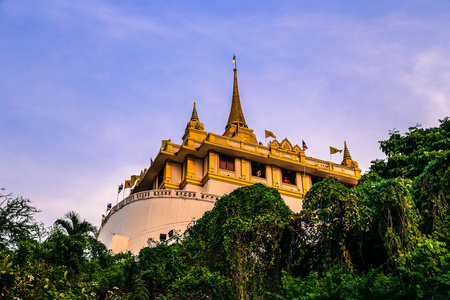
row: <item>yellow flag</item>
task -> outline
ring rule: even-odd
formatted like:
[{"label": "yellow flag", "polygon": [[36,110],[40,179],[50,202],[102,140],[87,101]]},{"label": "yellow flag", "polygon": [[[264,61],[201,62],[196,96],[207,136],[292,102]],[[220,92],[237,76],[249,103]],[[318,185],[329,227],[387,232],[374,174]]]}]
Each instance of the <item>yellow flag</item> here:
[{"label": "yellow flag", "polygon": [[266,130],[265,131],[265,138],[270,137],[276,138],[276,137],[273,133],[273,132]]},{"label": "yellow flag", "polygon": [[340,150],[336,148],[330,146],[330,154],[334,154],[338,152],[340,152],[340,153],[344,150]]},{"label": "yellow flag", "polygon": [[134,184],[139,178],[139,176],[137,175],[132,175],[130,179],[131,180],[126,180],[125,183],[125,188],[131,188]]},{"label": "yellow flag", "polygon": [[136,183],[134,182],[141,176],[136,175],[132,175],[130,179],[131,179],[132,184]]},{"label": "yellow flag", "polygon": [[127,188],[131,188],[133,185],[131,182],[131,180],[125,180],[125,186],[123,187]]}]

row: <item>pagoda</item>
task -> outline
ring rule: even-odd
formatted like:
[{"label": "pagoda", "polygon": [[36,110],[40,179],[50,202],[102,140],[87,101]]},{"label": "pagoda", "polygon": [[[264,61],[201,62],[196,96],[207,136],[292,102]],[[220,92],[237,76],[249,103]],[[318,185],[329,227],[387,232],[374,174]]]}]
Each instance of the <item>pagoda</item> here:
[{"label": "pagoda", "polygon": [[236,62],[234,57],[234,77],[232,98],[228,121],[223,135],[205,131],[205,125],[201,123],[195,102],[180,144],[174,143],[169,140],[164,140],[157,156],[138,176],[133,175],[134,180],[128,184],[133,185],[130,195],[115,205],[104,219],[97,238],[115,253],[127,251],[137,254],[139,250],[148,245],[148,240],[168,241],[176,231],[182,232],[194,221],[213,208],[214,204],[222,195],[227,194],[237,188],[258,183],[277,189],[285,202],[294,212],[300,212],[305,194],[313,184],[327,177],[334,176],[341,182],[348,186],[355,186],[362,173],[357,164],[352,158],[345,141],[342,164],[335,163],[306,156],[304,148],[293,144],[286,138],[279,142],[276,138],[266,145],[257,141],[256,136],[246,123],[239,95]]}]

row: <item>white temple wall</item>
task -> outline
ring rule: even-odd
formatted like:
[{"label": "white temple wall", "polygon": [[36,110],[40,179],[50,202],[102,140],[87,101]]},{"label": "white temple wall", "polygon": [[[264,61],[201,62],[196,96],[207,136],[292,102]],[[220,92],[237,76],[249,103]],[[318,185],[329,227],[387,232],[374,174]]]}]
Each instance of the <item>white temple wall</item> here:
[{"label": "white temple wall", "polygon": [[282,198],[286,204],[293,212],[298,213],[301,211],[302,207],[302,202],[303,200],[285,195],[280,194]]},{"label": "white temple wall", "polygon": [[163,197],[159,198],[152,198],[135,201],[126,205],[111,215],[102,229],[97,239],[104,243],[109,249],[114,235],[118,235],[121,239],[115,239],[116,244],[115,249],[124,249],[123,245],[127,240],[128,244],[125,248],[135,254],[137,254],[141,248],[145,247],[149,238],[159,241],[160,234],[167,234],[172,230],[176,230],[184,232],[192,221],[201,218],[205,212],[213,208],[215,201],[192,199],[185,199],[178,197]]}]

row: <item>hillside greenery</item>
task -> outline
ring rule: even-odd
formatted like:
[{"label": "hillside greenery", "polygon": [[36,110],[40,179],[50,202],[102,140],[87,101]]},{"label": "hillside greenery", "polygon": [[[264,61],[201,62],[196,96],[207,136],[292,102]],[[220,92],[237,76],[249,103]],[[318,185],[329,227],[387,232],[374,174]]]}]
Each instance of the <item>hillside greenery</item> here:
[{"label": "hillside greenery", "polygon": [[450,299],[450,215],[449,211],[450,177],[450,119],[440,120],[440,127],[423,129],[418,124],[402,134],[395,130],[390,132],[389,139],[379,143],[387,159],[373,161],[369,172],[363,176],[356,187],[349,188],[331,177],[316,183],[306,194],[301,213],[293,214],[275,189],[259,184],[238,189],[218,200],[212,210],[208,212],[184,233],[175,237],[170,245],[153,241],[136,256],[126,253],[114,255],[95,239],[96,229],[74,212],[69,212],[55,222],[53,227],[44,231],[34,220],[34,214],[39,211],[26,199],[0,192],[0,298],[5,299]]}]

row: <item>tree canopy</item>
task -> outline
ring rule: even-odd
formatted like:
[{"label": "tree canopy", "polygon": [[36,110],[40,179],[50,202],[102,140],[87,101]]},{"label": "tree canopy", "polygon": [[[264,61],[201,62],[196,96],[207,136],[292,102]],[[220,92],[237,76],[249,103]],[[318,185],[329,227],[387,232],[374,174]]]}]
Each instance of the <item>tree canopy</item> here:
[{"label": "tree canopy", "polygon": [[17,243],[22,239],[30,237],[35,237],[38,235],[40,227],[34,220],[34,214],[40,211],[32,206],[30,200],[22,197],[21,196],[15,197],[11,194],[4,194],[4,188],[0,188],[0,250],[9,247],[15,247]]},{"label": "tree canopy", "polygon": [[[206,213],[182,235],[175,237],[172,244],[149,242],[149,247],[143,248],[137,257],[127,252],[114,255],[93,238],[94,227],[72,212],[57,220],[44,241],[37,240],[33,231],[34,226],[33,215],[37,210],[27,200],[4,195],[0,215],[2,242],[1,246],[0,291],[2,299],[55,299],[67,298],[74,299],[450,299],[449,195],[450,189],[450,121],[446,117],[437,128],[422,129],[419,125],[411,127],[404,135],[393,129],[388,140],[379,143],[387,159],[373,161],[369,172],[362,177],[356,187],[350,189],[331,176],[317,183],[306,193],[301,213],[293,214],[285,204],[277,190],[258,184],[238,189],[218,200],[212,210]],[[17,211],[21,217],[10,220],[6,217]]]}]

